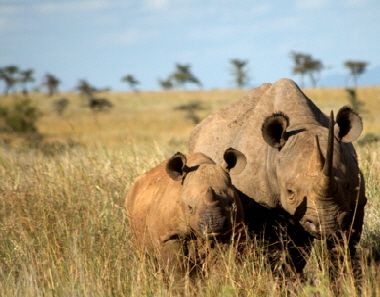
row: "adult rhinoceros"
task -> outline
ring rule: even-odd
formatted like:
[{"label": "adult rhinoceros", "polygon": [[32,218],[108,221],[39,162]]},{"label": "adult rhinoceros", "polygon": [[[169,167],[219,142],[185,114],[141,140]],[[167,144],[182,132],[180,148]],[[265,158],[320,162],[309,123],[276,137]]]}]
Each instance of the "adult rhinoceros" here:
[{"label": "adult rhinoceros", "polygon": [[[294,82],[288,79],[282,79],[272,84],[264,84],[253,90],[240,100],[212,114],[195,127],[191,134],[189,142],[189,152],[201,152],[208,155],[218,163],[224,149],[231,147],[238,149],[247,157],[247,165],[241,173],[232,177],[232,182],[241,193],[246,221],[252,230],[257,224],[257,203],[266,208],[274,216],[274,221],[285,223],[293,250],[289,252],[294,269],[298,272],[303,271],[312,238],[328,238],[349,230],[349,246],[352,258],[355,254],[355,248],[361,236],[366,199],[364,181],[358,166],[357,154],[351,142],[358,138],[362,130],[361,118],[348,107],[343,107],[338,111],[335,125],[333,116],[328,117],[309,99],[302,92]],[[273,221],[264,223],[273,224]]]}]

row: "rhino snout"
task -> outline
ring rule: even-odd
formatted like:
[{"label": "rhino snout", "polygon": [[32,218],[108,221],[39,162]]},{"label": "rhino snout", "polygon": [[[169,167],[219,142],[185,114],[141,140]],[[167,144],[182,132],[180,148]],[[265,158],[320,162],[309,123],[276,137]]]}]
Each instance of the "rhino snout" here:
[{"label": "rhino snout", "polygon": [[320,225],[318,221],[313,218],[309,217],[306,217],[302,220],[301,224],[304,226],[305,230],[314,235],[314,234],[319,233],[321,232]]},{"label": "rhino snout", "polygon": [[200,219],[198,223],[199,230],[200,230],[202,234],[207,235],[212,235],[217,236],[226,231],[226,221],[227,223],[226,217],[221,212],[219,208],[218,210],[208,211],[206,211],[200,214]]},{"label": "rhino snout", "polygon": [[323,236],[321,235],[329,236],[335,233],[339,230],[346,230],[349,220],[349,215],[345,211],[340,214],[335,216],[331,216],[322,217],[309,215],[304,216],[301,222],[305,230],[315,237],[319,239]]}]

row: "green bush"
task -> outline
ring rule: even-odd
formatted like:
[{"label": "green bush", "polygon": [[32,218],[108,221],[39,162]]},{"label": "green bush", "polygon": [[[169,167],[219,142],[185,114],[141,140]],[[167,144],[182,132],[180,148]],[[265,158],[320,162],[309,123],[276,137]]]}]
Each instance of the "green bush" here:
[{"label": "green bush", "polygon": [[36,123],[38,119],[42,114],[37,108],[32,106],[30,99],[23,99],[10,107],[6,107],[0,106],[0,131],[5,132],[37,132]]},{"label": "green bush", "polygon": [[363,145],[369,144],[371,143],[380,141],[380,136],[374,133],[368,132],[370,133],[367,133],[358,140],[357,143],[361,146],[365,146]]}]

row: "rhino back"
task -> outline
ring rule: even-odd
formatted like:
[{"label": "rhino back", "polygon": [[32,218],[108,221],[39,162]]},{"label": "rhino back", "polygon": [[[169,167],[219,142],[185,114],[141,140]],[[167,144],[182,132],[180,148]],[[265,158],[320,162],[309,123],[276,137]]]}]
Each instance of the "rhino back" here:
[{"label": "rhino back", "polygon": [[[191,133],[189,141],[189,153],[198,152],[202,152],[209,156],[218,163],[222,163],[223,152],[230,147],[232,147],[236,133],[244,126],[251,111],[256,105],[259,102],[262,95],[271,85],[269,84],[264,84],[257,88],[256,88],[242,98],[240,101],[233,103],[225,108],[218,110],[206,118],[199,124],[195,127]],[[207,147],[213,147],[214,150],[208,150]],[[211,156],[206,152],[211,151]]]},{"label": "rhino back", "polygon": [[247,158],[247,165],[240,175],[231,176],[234,185],[243,193],[261,203],[273,208],[278,206],[277,193],[272,191],[271,182],[271,162],[269,162],[271,147],[264,141],[261,131],[261,127],[266,117],[281,111],[288,115],[290,119],[290,125],[288,131],[303,129],[317,125],[328,127],[328,119],[312,101],[306,97],[294,82],[289,79],[282,79],[272,84],[264,84],[253,90],[240,100],[212,114],[198,125],[190,135],[189,146],[189,152],[201,152],[208,155],[217,162],[221,162],[222,151],[230,147],[240,150]]}]

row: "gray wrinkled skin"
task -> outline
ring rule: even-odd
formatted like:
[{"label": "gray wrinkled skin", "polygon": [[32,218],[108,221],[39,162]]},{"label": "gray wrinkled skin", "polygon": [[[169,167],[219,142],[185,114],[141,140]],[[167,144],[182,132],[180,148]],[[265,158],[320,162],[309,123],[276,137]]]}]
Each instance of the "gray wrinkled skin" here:
[{"label": "gray wrinkled skin", "polygon": [[[326,164],[330,119],[306,97],[294,82],[288,79],[282,79],[272,84],[264,84],[253,90],[240,100],[212,114],[195,127],[190,136],[189,145],[189,152],[202,152],[217,161],[223,150],[230,147],[240,150],[247,158],[247,166],[240,174],[232,177],[232,182],[241,193],[248,198],[243,203],[246,221],[255,221],[253,209],[250,205],[250,199],[269,210],[273,210],[274,215],[281,211],[287,215],[289,227],[301,225],[304,231],[303,235],[296,235],[301,247],[308,244],[308,237],[313,238],[332,237],[350,229],[349,246],[353,257],[361,235],[366,201],[364,180],[360,171],[355,150],[351,143],[360,135],[362,128],[361,118],[347,108],[342,108],[337,114],[335,126],[331,128],[332,159],[330,169]],[[307,261],[301,261],[295,271],[301,271]],[[305,237],[304,244],[300,237]]]}]

